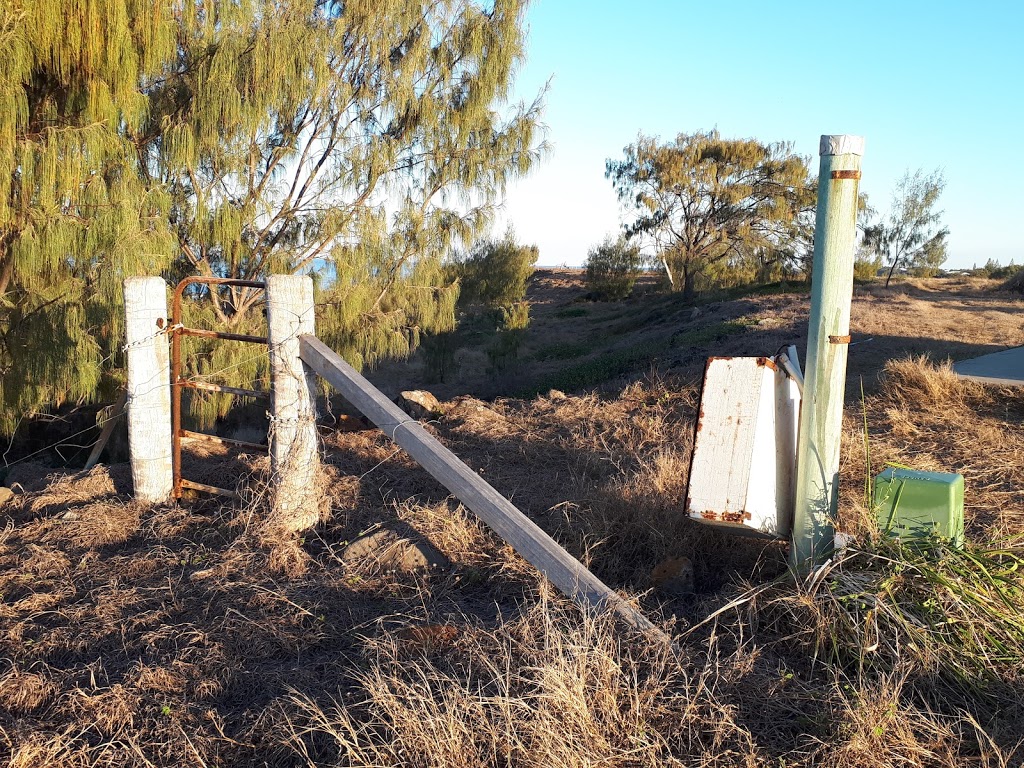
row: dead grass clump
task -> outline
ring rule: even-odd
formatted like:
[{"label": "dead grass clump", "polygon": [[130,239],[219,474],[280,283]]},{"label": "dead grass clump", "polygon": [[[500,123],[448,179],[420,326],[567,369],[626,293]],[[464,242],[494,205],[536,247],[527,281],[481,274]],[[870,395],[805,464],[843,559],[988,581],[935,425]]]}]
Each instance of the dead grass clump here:
[{"label": "dead grass clump", "polygon": [[65,577],[71,572],[71,563],[68,557],[62,552],[53,548],[40,546],[36,544],[31,544],[26,547],[26,552],[29,556],[21,562],[21,567],[35,576],[44,579]]},{"label": "dead grass clump", "polygon": [[66,513],[61,526],[51,533],[52,538],[66,540],[76,547],[88,549],[124,543],[139,532],[142,508],[138,504],[115,501],[86,504]]},{"label": "dead grass clump", "polygon": [[[44,514],[71,509],[80,505],[117,497],[119,493],[119,485],[123,489],[127,487],[123,484],[125,477],[115,478],[110,469],[104,466],[98,466],[89,471],[66,474],[49,474],[26,486],[19,482],[27,493],[34,491],[28,505],[28,510],[36,514]],[[123,476],[125,467],[119,466],[113,471]]]},{"label": "dead grass clump", "polygon": [[69,705],[75,716],[88,723],[107,737],[115,737],[134,728],[142,700],[136,692],[117,683],[109,689],[98,693],[87,693],[80,689],[74,690],[71,695]]},{"label": "dead grass clump", "polygon": [[500,558],[501,542],[470,512],[461,505],[445,501],[433,504],[417,504],[410,500],[396,504],[396,511],[399,519],[406,523],[419,534],[425,537],[451,561],[463,567],[481,567],[493,563]]},{"label": "dead grass clump", "polygon": [[946,412],[949,416],[949,409],[961,409],[987,403],[990,399],[984,385],[961,378],[954,372],[951,361],[935,364],[926,355],[887,361],[885,367],[881,393],[898,407],[912,410],[925,409]]},{"label": "dead grass clump", "polygon": [[96,764],[91,758],[86,745],[82,741],[81,736],[73,726],[58,734],[41,735],[35,734],[11,747],[8,768],[85,768]]},{"label": "dead grass clump", "polygon": [[16,668],[13,668],[0,678],[0,707],[15,715],[25,715],[33,712],[41,708],[52,700],[57,691],[57,687],[50,678],[42,674],[20,671]]},{"label": "dead grass clump", "polygon": [[665,649],[654,650],[645,641],[629,642],[605,619],[578,619],[574,608],[543,601],[493,631],[464,631],[453,649],[442,655],[411,654],[388,636],[374,643],[366,650],[368,669],[358,675],[359,693],[321,700],[295,692],[291,703],[301,714],[294,727],[293,744],[308,761],[320,765],[373,766],[398,764],[450,768],[486,765],[547,766],[624,766],[743,765],[757,753],[749,733],[736,722],[734,710],[718,700],[708,676],[683,669]]},{"label": "dead grass clump", "polygon": [[186,686],[185,676],[179,671],[162,666],[154,667],[140,664],[135,671],[135,686],[144,691],[152,693],[180,693],[184,691]]},{"label": "dead grass clump", "polygon": [[[963,726],[970,720],[964,716],[946,716],[934,713],[925,707],[915,707],[904,702],[906,679],[887,674],[878,680],[837,691],[837,699],[841,705],[839,716],[842,727],[838,744],[823,745],[821,757],[827,759],[827,764],[849,768],[879,768],[883,766],[953,766],[962,764],[965,757],[962,753],[965,742],[971,741],[963,732]],[[1001,763],[981,759],[977,764],[995,767]]]}]

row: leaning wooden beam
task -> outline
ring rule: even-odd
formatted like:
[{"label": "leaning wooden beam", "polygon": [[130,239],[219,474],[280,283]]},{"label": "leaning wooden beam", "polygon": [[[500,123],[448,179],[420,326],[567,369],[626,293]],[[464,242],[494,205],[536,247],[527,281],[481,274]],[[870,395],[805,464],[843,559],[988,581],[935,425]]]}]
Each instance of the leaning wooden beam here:
[{"label": "leaning wooden beam", "polygon": [[91,470],[98,462],[100,457],[110,438],[118,420],[123,414],[126,408],[128,392],[127,388],[122,388],[116,401],[109,411],[101,433],[86,462],[83,470]]},{"label": "leaning wooden beam", "polygon": [[312,335],[300,335],[299,339],[301,360],[328,381],[351,404],[371,420],[430,474],[447,488],[560,590],[584,608],[592,611],[611,609],[630,626],[670,644],[670,640],[641,613],[597,578],[532,521],[415,421],[401,410],[324,343]]}]

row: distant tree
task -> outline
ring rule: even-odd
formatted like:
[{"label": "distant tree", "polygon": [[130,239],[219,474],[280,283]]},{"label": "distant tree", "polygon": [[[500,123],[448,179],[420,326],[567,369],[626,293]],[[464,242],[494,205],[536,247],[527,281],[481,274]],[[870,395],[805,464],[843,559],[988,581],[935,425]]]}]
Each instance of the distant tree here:
[{"label": "distant tree", "polygon": [[897,183],[889,212],[883,220],[868,227],[864,234],[864,244],[891,265],[886,280],[887,287],[898,266],[930,273],[937,270],[947,259],[948,227],[940,226],[943,212],[935,209],[945,185],[944,175],[938,169],[927,175],[920,169],[911,174],[908,170]]},{"label": "distant tree", "polygon": [[[790,229],[790,235],[781,250],[781,254],[788,269],[801,273],[807,281],[812,277],[816,218],[817,178],[811,182],[809,193],[811,198],[805,199],[804,204]],[[878,212],[870,205],[867,193],[860,193],[858,198],[857,221],[857,228],[863,235]],[[856,258],[860,262],[874,261],[876,254],[869,248],[864,245],[862,237]],[[866,266],[861,266],[862,275],[866,273]]]},{"label": "distant tree", "polygon": [[790,238],[799,213],[813,200],[806,159],[793,153],[791,143],[765,144],[753,139],[723,139],[717,131],[678,135],[673,142],[661,144],[655,138],[640,136],[637,142],[626,147],[624,160],[607,160],[606,172],[621,202],[633,218],[626,226],[627,237],[638,237],[653,246],[675,291],[680,289],[688,299],[695,294],[695,280],[711,266],[743,252],[752,253],[759,249],[783,249]]},{"label": "distant tree", "polygon": [[587,287],[596,298],[608,301],[616,301],[628,297],[632,291],[643,263],[639,248],[630,244],[623,236],[615,240],[608,237],[601,243],[589,250],[585,265],[585,276]]}]

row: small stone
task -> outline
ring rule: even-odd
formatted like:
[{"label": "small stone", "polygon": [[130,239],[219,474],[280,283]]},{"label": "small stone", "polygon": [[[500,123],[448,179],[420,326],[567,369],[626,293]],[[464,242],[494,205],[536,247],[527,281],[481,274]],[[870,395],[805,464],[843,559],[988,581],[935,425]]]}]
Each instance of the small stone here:
[{"label": "small stone", "polygon": [[0,508],[6,505],[14,496],[14,492],[10,488],[4,487],[0,487]]},{"label": "small stone", "polygon": [[402,391],[396,399],[396,403],[407,413],[415,419],[433,418],[443,415],[443,411],[439,401],[432,393],[423,390]]},{"label": "small stone", "polygon": [[686,557],[679,557],[665,559],[651,570],[651,583],[658,590],[669,595],[678,596],[694,593],[694,567],[692,561]]},{"label": "small stone", "polygon": [[383,529],[357,539],[346,547],[341,554],[341,560],[347,564],[359,567],[371,567],[408,572],[423,569],[446,568],[450,565],[446,557],[425,541],[415,541],[399,536],[394,530]]}]

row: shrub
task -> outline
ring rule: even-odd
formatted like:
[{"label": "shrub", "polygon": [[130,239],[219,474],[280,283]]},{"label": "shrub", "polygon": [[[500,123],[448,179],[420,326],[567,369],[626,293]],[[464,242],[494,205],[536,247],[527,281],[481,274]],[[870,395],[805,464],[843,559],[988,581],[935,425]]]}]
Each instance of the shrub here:
[{"label": "shrub", "polygon": [[607,237],[602,243],[589,251],[586,263],[586,284],[596,299],[612,301],[620,300],[629,296],[634,286],[642,263],[639,248],[630,246],[624,238],[614,241]]},{"label": "shrub", "polygon": [[509,306],[500,308],[499,313],[500,324],[499,329],[507,331],[520,331],[525,330],[530,324],[529,303],[525,301],[518,301]]},{"label": "shrub", "polygon": [[854,263],[854,279],[860,281],[866,282],[875,280],[879,270],[882,266],[882,262],[880,257],[870,258],[863,258],[857,257]]},{"label": "shrub", "polygon": [[1020,293],[1024,293],[1024,267],[1020,267],[1015,270],[1007,280],[1003,283],[1002,288],[1006,290],[1014,291]]},{"label": "shrub", "polygon": [[458,373],[459,366],[456,358],[456,354],[459,348],[459,342],[455,333],[451,332],[434,335],[425,335],[421,342],[427,378],[431,382],[445,383],[451,381]]},{"label": "shrub", "polygon": [[514,232],[510,229],[501,240],[490,239],[480,240],[465,257],[456,261],[450,268],[454,277],[458,278],[461,286],[459,304],[464,309],[475,306],[491,309],[509,308],[523,300],[528,280],[532,276],[539,254],[537,246],[522,245],[516,242]]}]

